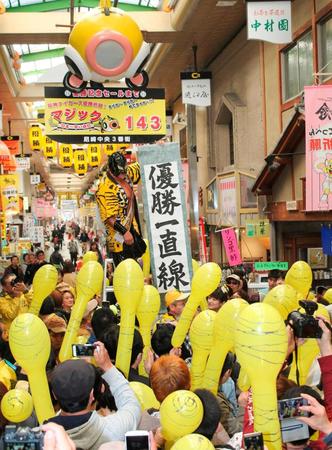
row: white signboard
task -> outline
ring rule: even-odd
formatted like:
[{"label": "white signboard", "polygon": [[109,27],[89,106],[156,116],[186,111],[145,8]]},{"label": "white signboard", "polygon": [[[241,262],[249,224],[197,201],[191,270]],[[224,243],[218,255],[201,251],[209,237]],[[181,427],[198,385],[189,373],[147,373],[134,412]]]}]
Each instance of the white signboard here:
[{"label": "white signboard", "polygon": [[191,255],[188,234],[185,199],[183,190],[182,169],[179,148],[179,144],[151,145],[149,150],[144,145],[138,152],[139,160],[142,170],[144,193],[145,216],[148,224],[152,268],[155,284],[159,292],[163,293],[169,290],[176,289],[180,291],[191,291],[190,283],[192,270],[191,263]]},{"label": "white signboard", "polygon": [[27,213],[24,215],[23,224],[23,237],[30,238],[31,236],[31,230],[34,226],[35,222],[35,220],[32,214],[31,213]]},{"label": "white signboard", "polygon": [[30,182],[32,185],[36,185],[40,183],[41,178],[39,174],[34,174],[30,175]]},{"label": "white signboard", "polygon": [[283,44],[292,42],[291,8],[291,0],[284,1],[247,1],[247,21],[248,39],[255,39],[262,40],[278,44]]},{"label": "white signboard", "polygon": [[220,178],[219,182],[220,198],[221,218],[221,222],[223,226],[227,226],[229,227],[233,226],[237,226],[237,208],[236,185],[236,181],[235,176],[230,176],[228,177]]},{"label": "white signboard", "polygon": [[17,165],[17,170],[29,170],[30,168],[30,158],[28,157],[17,157],[15,158]]},{"label": "white signboard", "polygon": [[182,72],[181,75],[182,99],[182,104],[189,104],[197,106],[211,106],[211,72]]}]

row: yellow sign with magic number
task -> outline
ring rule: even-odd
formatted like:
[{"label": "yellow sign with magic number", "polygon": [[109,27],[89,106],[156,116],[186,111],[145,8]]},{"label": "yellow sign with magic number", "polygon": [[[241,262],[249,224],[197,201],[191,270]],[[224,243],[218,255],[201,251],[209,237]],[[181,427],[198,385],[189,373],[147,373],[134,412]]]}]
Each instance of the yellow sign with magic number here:
[{"label": "yellow sign with magic number", "polygon": [[150,89],[135,91],[125,88],[84,89],[81,93],[73,93],[61,87],[45,87],[45,133],[53,140],[64,143],[81,144],[126,144],[155,142],[163,137],[166,133],[166,119],[165,96],[163,89]]}]

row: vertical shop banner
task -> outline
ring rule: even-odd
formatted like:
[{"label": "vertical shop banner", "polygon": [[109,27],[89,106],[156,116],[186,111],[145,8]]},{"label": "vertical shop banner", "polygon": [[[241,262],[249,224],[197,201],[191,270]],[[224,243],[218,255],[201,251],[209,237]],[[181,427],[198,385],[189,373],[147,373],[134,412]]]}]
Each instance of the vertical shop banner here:
[{"label": "vertical shop banner", "polygon": [[146,222],[148,226],[148,233],[150,245],[152,271],[155,285],[162,294],[171,289],[177,289],[181,291],[191,291],[190,281],[192,276],[192,265],[190,243],[188,232],[185,193],[183,188],[182,169],[179,144],[175,143],[170,144],[145,146],[140,147],[138,151],[138,158],[141,168],[143,187],[144,211]]},{"label": "vertical shop banner", "polygon": [[43,226],[35,226],[31,228],[30,234],[30,238],[32,243],[40,243],[43,248],[44,244],[44,230]]},{"label": "vertical shop banner", "polygon": [[226,228],[221,231],[221,232],[224,245],[228,262],[230,266],[234,266],[242,264],[242,261],[236,235],[234,228]]},{"label": "vertical shop banner", "polygon": [[247,0],[247,23],[248,39],[254,39],[261,40],[278,44],[283,44],[292,42],[291,6],[291,0],[284,0],[280,1],[276,0],[272,1],[257,1]]},{"label": "vertical shop banner", "polygon": [[25,237],[30,237],[31,233],[30,229],[31,230],[34,227],[35,223],[35,219],[32,213],[27,213],[24,215],[23,224],[23,232],[22,236]]},{"label": "vertical shop banner", "polygon": [[204,264],[208,262],[207,248],[206,237],[205,224],[204,217],[200,217],[199,220],[199,249],[200,261],[203,265]]},{"label": "vertical shop banner", "polygon": [[306,128],[306,211],[327,211],[332,209],[332,85],[325,85],[323,86],[313,86],[305,87],[305,112],[306,120],[305,122]]},{"label": "vertical shop banner", "polygon": [[219,182],[220,198],[220,202],[221,224],[224,226],[238,226],[237,211],[237,202],[236,183],[236,179],[234,175],[220,178]]},{"label": "vertical shop banner", "polygon": [[30,169],[30,158],[28,157],[16,157],[17,170],[24,170],[26,171]]},{"label": "vertical shop banner", "polygon": [[6,216],[14,215],[20,213],[18,189],[19,184],[18,175],[14,174],[10,175],[6,174],[7,175],[0,175],[0,191],[2,212],[4,212]]},{"label": "vertical shop banner", "polygon": [[212,72],[182,72],[181,75],[182,101],[183,104],[188,104],[198,106],[211,106],[211,84]]}]

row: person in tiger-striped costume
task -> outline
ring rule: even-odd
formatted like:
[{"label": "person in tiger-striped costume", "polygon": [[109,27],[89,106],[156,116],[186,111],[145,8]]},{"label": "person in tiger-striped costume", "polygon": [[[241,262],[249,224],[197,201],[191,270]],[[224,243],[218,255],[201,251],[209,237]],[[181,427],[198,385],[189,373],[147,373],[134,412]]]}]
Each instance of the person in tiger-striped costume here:
[{"label": "person in tiger-striped costume", "polygon": [[133,233],[136,231],[141,236],[136,199],[133,190],[133,184],[137,184],[140,180],[140,168],[137,162],[127,165],[125,156],[120,152],[115,152],[108,158],[108,169],[100,183],[96,193],[96,197],[100,212],[101,218],[105,225],[107,233],[107,242],[108,252],[113,259],[115,266],[128,257],[124,252],[123,244],[133,245],[134,241]]}]

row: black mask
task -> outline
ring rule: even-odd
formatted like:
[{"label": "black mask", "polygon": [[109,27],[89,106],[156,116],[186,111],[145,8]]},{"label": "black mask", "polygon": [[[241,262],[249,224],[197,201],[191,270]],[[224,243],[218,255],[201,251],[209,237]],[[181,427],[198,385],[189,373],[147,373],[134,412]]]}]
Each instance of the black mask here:
[{"label": "black mask", "polygon": [[113,175],[117,176],[122,173],[126,173],[126,159],[125,157],[122,153],[118,152],[114,152],[108,159],[108,165],[109,169]]}]

